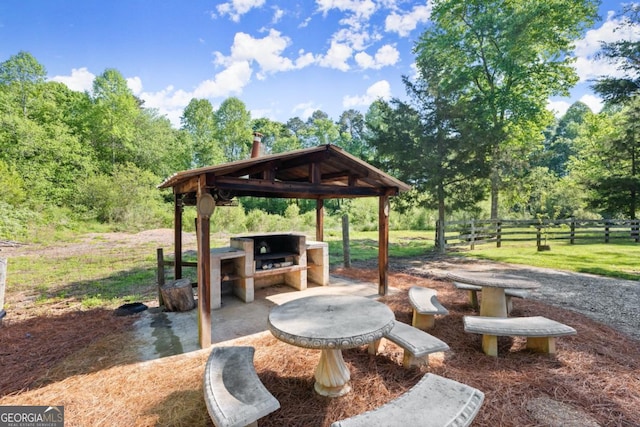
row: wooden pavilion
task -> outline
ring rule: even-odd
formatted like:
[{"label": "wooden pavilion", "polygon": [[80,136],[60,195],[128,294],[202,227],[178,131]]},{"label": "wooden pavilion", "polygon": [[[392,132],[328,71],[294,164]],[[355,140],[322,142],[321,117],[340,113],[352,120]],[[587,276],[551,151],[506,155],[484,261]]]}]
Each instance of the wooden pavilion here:
[{"label": "wooden pavilion", "polygon": [[324,200],[334,198],[379,197],[379,295],[386,295],[388,287],[389,198],[410,189],[408,185],[394,178],[334,145],[327,145],[270,155],[260,155],[260,134],[255,133],[251,158],[223,164],[178,172],[164,181],[158,188],[172,188],[174,195],[174,243],[175,247],[174,278],[182,278],[182,216],[183,206],[197,206],[197,220],[198,320],[200,344],[203,348],[211,345],[210,258],[210,218],[216,206],[229,205],[234,197],[243,196],[283,198],[316,199],[316,240],[323,241]]}]

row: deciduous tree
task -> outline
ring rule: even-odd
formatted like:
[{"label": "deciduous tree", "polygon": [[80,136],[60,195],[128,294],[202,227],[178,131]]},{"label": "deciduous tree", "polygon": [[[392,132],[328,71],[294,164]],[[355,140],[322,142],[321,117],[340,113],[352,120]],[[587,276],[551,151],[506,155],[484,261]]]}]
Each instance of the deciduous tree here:
[{"label": "deciduous tree", "polygon": [[568,89],[577,82],[577,75],[571,65],[573,41],[595,20],[598,2],[594,0],[537,0],[525,1],[503,0],[441,0],[435,2],[432,15],[433,25],[424,32],[416,46],[416,62],[419,70],[433,68],[432,62],[437,63],[441,73],[439,79],[442,90],[447,93],[457,93],[460,98],[475,106],[476,113],[470,118],[490,146],[491,217],[496,219],[498,212],[498,196],[510,153],[522,151],[506,149],[510,142],[527,143],[514,138],[509,133],[523,126],[537,126],[540,133],[551,119],[545,108],[549,97],[553,95],[568,95]]}]

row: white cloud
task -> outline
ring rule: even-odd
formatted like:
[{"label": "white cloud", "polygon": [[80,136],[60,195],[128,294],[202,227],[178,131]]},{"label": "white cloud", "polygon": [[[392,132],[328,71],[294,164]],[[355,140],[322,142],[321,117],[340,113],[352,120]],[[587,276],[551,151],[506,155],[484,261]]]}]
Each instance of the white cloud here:
[{"label": "white cloud", "polygon": [[599,113],[603,107],[603,103],[602,99],[595,95],[591,94],[584,94],[580,99],[580,101],[587,105],[592,111],[594,113]]},{"label": "white cloud", "polygon": [[[547,110],[553,112],[555,117],[559,118],[565,115],[568,109],[570,108],[574,101],[558,100],[549,100],[547,104]],[[590,108],[592,112],[596,114],[600,112],[603,106],[602,99],[597,96],[592,94],[586,93],[578,99],[585,104]]]},{"label": "white cloud", "polygon": [[285,50],[291,43],[289,38],[281,35],[279,31],[271,29],[265,37],[261,38],[255,38],[248,34],[241,32],[235,34],[230,56],[225,56],[219,52],[215,52],[216,60],[216,64],[228,67],[232,66],[235,62],[255,62],[259,65],[260,69],[257,74],[257,78],[261,80],[266,78],[268,74],[302,68],[311,64],[316,60],[313,56],[300,51],[300,56],[294,61],[282,55]]},{"label": "white cloud", "polygon": [[139,95],[142,91],[143,86],[140,77],[136,76],[137,77],[127,78],[126,80],[128,88],[132,91],[134,95]]},{"label": "white cloud", "polygon": [[387,44],[378,49],[374,57],[373,57],[365,52],[360,52],[354,56],[357,64],[362,68],[366,69],[370,68],[377,69],[396,64],[399,60],[400,54],[398,50],[394,46]]},{"label": "white cloud", "polygon": [[625,74],[619,70],[617,64],[604,60],[595,60],[595,54],[601,49],[601,42],[611,42],[622,40],[636,41],[640,40],[640,26],[628,27],[617,29],[621,21],[614,18],[614,14],[610,13],[605,22],[599,28],[595,28],[587,31],[584,38],[576,42],[575,47],[575,51],[576,61],[574,65],[576,69],[581,82],[583,82],[603,76],[621,77]]},{"label": "white cloud", "polygon": [[315,111],[321,108],[312,102],[307,102],[298,104],[293,108],[291,112],[299,117],[303,120],[308,119],[313,113]]},{"label": "white cloud", "polygon": [[200,83],[193,93],[193,97],[200,98],[205,98],[226,97],[235,94],[240,94],[245,86],[250,82],[252,71],[248,61],[239,61],[233,63],[224,70],[215,75],[214,80],[206,80]]},{"label": "white cloud", "polygon": [[391,98],[391,88],[389,82],[385,80],[380,80],[369,87],[364,95],[360,96],[344,96],[342,104],[345,109],[362,106],[368,106],[376,100],[381,98],[386,100]]},{"label": "white cloud", "polygon": [[563,116],[571,105],[569,102],[565,101],[553,101],[549,100],[547,104],[547,110],[551,111],[554,115],[555,117],[559,118]]},{"label": "white cloud", "polygon": [[232,1],[220,4],[216,8],[218,12],[221,16],[229,15],[230,19],[235,22],[239,22],[241,16],[249,12],[251,9],[260,7],[264,5],[265,0],[232,0]]},{"label": "white cloud", "polygon": [[272,18],[272,24],[278,23],[281,20],[285,13],[284,10],[279,8],[279,7],[276,6],[272,9],[274,10],[274,14]]},{"label": "white cloud", "polygon": [[418,24],[424,23],[428,21],[431,15],[431,1],[428,5],[423,5],[415,6],[410,12],[401,14],[393,12],[385,19],[385,30],[389,32],[395,32],[399,34],[399,36],[404,37],[408,36],[410,32],[417,28]]},{"label": "white cloud", "polygon": [[283,37],[278,31],[272,29],[267,36],[261,39],[257,39],[245,33],[237,33],[234,39],[234,43],[231,49],[231,56],[234,61],[240,60],[255,61],[259,64],[261,71],[259,78],[264,78],[264,74],[280,71],[286,71],[294,68],[292,61],[288,58],[281,56],[282,53],[291,42],[287,37]]},{"label": "white cloud", "polygon": [[55,76],[49,80],[64,83],[68,88],[72,90],[81,92],[86,91],[91,91],[93,86],[93,82],[96,76],[92,73],[88,71],[87,67],[83,67],[78,69],[72,69],[70,76]]},{"label": "white cloud", "polygon": [[325,15],[332,9],[337,9],[343,12],[351,12],[359,19],[364,20],[368,19],[376,10],[376,4],[371,0],[316,0],[316,4],[318,5],[318,9]]},{"label": "white cloud", "polygon": [[372,41],[379,40],[381,37],[377,34],[371,34],[365,30],[353,27],[354,28],[347,28],[341,29],[334,33],[331,39],[333,41],[346,44],[357,50],[364,50]]},{"label": "white cloud", "polygon": [[350,67],[347,62],[352,55],[353,49],[349,46],[345,44],[332,41],[329,49],[325,55],[318,60],[319,65],[324,67],[337,69],[343,71],[348,71]]}]

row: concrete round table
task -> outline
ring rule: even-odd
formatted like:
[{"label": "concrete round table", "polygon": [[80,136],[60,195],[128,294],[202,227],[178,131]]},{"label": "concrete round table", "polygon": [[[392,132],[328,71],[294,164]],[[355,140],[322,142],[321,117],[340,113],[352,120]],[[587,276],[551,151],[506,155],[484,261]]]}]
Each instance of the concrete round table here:
[{"label": "concrete round table", "polygon": [[534,289],[540,287],[539,283],[521,276],[505,273],[474,271],[455,271],[447,274],[447,277],[457,282],[474,285],[482,287],[482,297],[480,307],[480,316],[503,317],[508,317],[505,290],[506,289]]},{"label": "concrete round table", "polygon": [[321,395],[331,397],[342,396],[350,391],[350,372],[343,359],[341,350],[362,346],[379,339],[393,328],[395,317],[390,308],[380,302],[359,296],[331,295],[321,295],[301,298],[293,300],[271,309],[268,320],[269,329],[276,338],[284,342],[300,347],[321,350],[320,360],[315,370],[315,391]]}]

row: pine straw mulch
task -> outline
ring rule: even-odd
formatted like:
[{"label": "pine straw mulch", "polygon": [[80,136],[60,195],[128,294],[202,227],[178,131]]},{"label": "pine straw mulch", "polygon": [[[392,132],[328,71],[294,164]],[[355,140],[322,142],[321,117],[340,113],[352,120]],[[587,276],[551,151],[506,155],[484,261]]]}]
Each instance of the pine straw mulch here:
[{"label": "pine straw mulch", "polygon": [[[344,357],[351,370],[352,392],[342,398],[329,399],[318,396],[313,390],[313,371],[319,356],[318,351],[299,348],[277,341],[268,332],[235,340],[233,345],[253,345],[256,349],[254,362],[260,378],[281,404],[281,409],[260,420],[260,426],[329,426],[332,422],[376,407],[398,396],[418,381],[424,373],[430,372],[465,383],[485,392],[485,400],[473,426],[519,426],[562,425],[573,410],[582,421],[573,425],[588,425],[589,419],[603,426],[637,426],[640,419],[640,343],[604,325],[594,322],[582,315],[529,300],[515,300],[514,316],[542,315],[568,324],[577,329],[578,335],[558,339],[556,357],[527,352],[524,339],[500,338],[498,358],[482,354],[480,336],[464,333],[462,315],[474,314],[467,302],[466,294],[455,290],[451,284],[401,273],[390,273],[389,285],[402,291],[382,299],[394,310],[397,320],[410,323],[411,313],[406,291],[414,285],[437,288],[439,300],[451,311],[449,315],[438,318],[431,333],[449,344],[452,350],[431,359],[429,367],[402,369],[402,350],[388,342],[377,356],[370,356],[364,348],[343,351]],[[135,343],[124,331],[130,327],[131,318],[116,318],[105,312],[66,314],[67,319],[41,318],[26,325],[12,324],[0,329],[0,352],[3,364],[0,405],[64,405],[66,426],[211,426],[202,392],[202,376],[209,349],[136,364]],[[366,281],[376,281],[377,269],[338,269],[334,273]],[[30,345],[34,338],[47,348]],[[564,404],[555,415],[553,403]],[[29,331],[32,337],[21,336]]]}]

